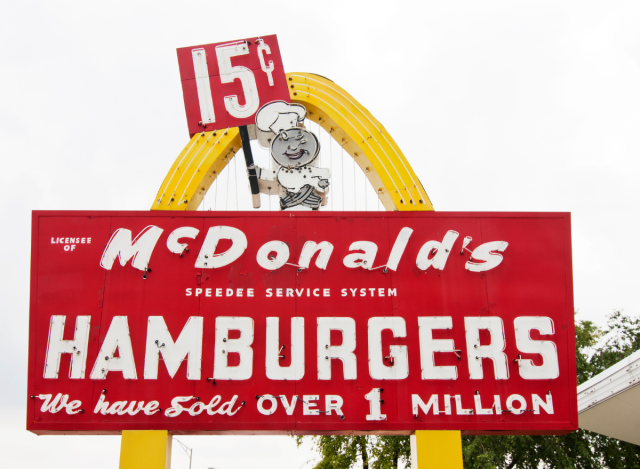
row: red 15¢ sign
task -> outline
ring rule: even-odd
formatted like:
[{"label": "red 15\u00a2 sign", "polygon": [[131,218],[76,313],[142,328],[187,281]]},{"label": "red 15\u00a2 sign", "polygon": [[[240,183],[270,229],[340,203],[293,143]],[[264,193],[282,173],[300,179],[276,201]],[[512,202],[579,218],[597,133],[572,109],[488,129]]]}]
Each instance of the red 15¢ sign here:
[{"label": "red 15\u00a2 sign", "polygon": [[189,134],[191,135],[204,130],[212,130],[254,124],[255,114],[261,105],[276,100],[290,101],[279,47],[276,35],[258,37],[227,42],[181,48],[177,49]]}]

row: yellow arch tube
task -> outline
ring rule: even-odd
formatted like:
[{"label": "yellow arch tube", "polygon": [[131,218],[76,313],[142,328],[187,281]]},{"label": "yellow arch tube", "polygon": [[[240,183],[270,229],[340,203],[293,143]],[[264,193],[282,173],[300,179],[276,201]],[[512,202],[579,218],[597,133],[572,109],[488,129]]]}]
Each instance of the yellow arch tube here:
[{"label": "yellow arch tube", "polygon": [[241,147],[240,135],[237,127],[195,134],[176,159],[166,176],[157,194],[151,210],[196,210],[213,182]]},{"label": "yellow arch tube", "polygon": [[286,75],[289,82],[292,102],[303,104],[308,110],[308,118],[320,124],[345,150],[356,162],[364,172],[377,193],[386,210],[411,211],[432,211],[433,207],[427,194],[410,165],[393,139],[375,117],[346,91],[328,79],[317,75],[305,73],[291,73]]},{"label": "yellow arch tube", "polygon": [[[379,122],[357,101],[343,89],[331,81],[318,75],[303,73],[289,73],[287,77],[292,102],[303,104],[308,110],[308,118],[316,122],[335,139],[355,161],[368,178],[386,210],[407,211],[433,211],[433,206],[417,176],[393,139]],[[228,129],[196,134],[178,156],[161,185],[151,210],[196,210],[212,183],[241,147],[238,128]]]}]

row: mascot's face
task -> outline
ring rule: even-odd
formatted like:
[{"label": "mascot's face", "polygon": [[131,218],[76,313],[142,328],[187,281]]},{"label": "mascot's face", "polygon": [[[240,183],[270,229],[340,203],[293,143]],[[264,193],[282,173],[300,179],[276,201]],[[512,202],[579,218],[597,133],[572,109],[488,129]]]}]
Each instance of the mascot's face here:
[{"label": "mascot's face", "polygon": [[316,158],[319,153],[320,146],[317,137],[313,134],[302,128],[292,128],[281,131],[273,140],[271,146],[271,153],[273,158],[279,165],[287,167],[295,167],[304,166],[310,163]]}]

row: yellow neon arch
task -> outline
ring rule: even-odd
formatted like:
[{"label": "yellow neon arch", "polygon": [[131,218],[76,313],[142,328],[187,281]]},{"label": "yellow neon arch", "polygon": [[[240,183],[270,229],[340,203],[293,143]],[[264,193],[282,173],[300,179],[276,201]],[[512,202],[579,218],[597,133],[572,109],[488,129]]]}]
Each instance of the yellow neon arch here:
[{"label": "yellow neon arch", "polygon": [[[287,75],[292,102],[303,104],[308,110],[308,118],[316,122],[336,140],[355,161],[365,174],[374,188],[386,210],[409,211],[432,211],[433,207],[427,194],[410,165],[393,139],[379,122],[357,101],[343,89],[331,81],[318,75],[303,73],[291,73]],[[240,136],[237,127],[196,134],[178,156],[161,185],[151,210],[196,210],[212,183],[241,147]]]}]

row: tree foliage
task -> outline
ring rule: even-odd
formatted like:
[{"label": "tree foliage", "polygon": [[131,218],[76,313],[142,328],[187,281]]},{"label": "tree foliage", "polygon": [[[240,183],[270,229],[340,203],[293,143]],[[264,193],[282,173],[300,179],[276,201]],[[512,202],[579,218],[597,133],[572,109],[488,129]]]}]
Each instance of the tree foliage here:
[{"label": "tree foliage", "polygon": [[[463,436],[464,469],[537,469],[541,467],[557,469],[571,468],[588,469],[602,468],[617,469],[627,468],[640,469],[640,446],[635,445],[583,430],[579,430],[570,434],[561,436]],[[576,351],[578,384],[582,383],[640,349],[640,318],[630,317],[617,310],[608,319],[606,327],[600,328],[590,321],[577,321],[576,326]],[[312,438],[320,459],[314,469],[347,469],[355,467],[366,469],[395,469],[400,462],[410,468],[410,454],[409,437],[397,436],[316,436]],[[299,446],[304,437],[297,437]]]},{"label": "tree foliage", "polygon": [[[314,467],[314,469],[348,469],[354,467],[361,467],[365,469],[396,469],[401,460],[406,466],[410,465],[410,450],[409,437],[395,436],[316,436],[312,438],[321,459]],[[297,436],[298,445],[300,445],[305,437]]]}]

